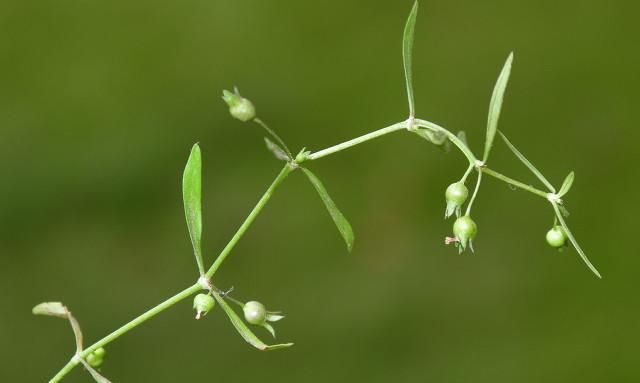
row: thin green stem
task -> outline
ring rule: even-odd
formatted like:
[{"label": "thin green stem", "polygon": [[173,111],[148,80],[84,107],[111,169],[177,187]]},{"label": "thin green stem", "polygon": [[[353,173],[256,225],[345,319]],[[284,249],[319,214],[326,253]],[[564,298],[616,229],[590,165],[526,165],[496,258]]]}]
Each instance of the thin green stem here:
[{"label": "thin green stem", "polygon": [[291,172],[295,169],[294,165],[287,163],[283,168],[263,195],[237,231],[208,270],[205,275],[208,280],[212,277],[235,246],[242,237],[269,200],[276,189],[288,175]]},{"label": "thin green stem", "polygon": [[461,179],[460,182],[465,183],[467,178],[471,172],[474,168],[474,165],[470,164],[468,168]]},{"label": "thin green stem", "polygon": [[286,144],[272,129],[268,127],[268,125],[258,118],[254,118],[253,121],[259,125],[281,145],[288,155],[290,159],[293,159],[293,155]]},{"label": "thin green stem", "polygon": [[[106,345],[158,314],[163,311],[169,308],[178,302],[187,298],[202,289],[201,285],[196,283],[147,311],[93,344],[80,353],[79,357],[84,359],[92,352],[98,348]],[[81,362],[76,355],[50,380],[50,383],[58,382]]]},{"label": "thin green stem", "polygon": [[384,128],[380,129],[350,140],[310,154],[305,158],[308,160],[315,160],[335,153],[349,148],[368,141],[382,136],[397,131],[402,130],[407,128],[408,124],[406,121],[403,121]]},{"label": "thin green stem", "polygon": [[470,214],[472,206],[479,191],[479,189],[481,182],[482,176],[482,172],[478,170],[477,180],[475,188],[473,194],[467,207],[465,215],[467,216]]},{"label": "thin green stem", "polygon": [[[456,136],[446,129],[428,121],[417,119],[409,119],[330,147],[308,155],[304,160],[316,160],[390,133],[406,129],[410,131],[419,127],[443,133],[458,147],[468,160],[470,165],[463,178],[465,179],[474,167],[479,168],[478,179],[474,193],[467,209],[468,214],[478,191],[482,173],[486,173],[507,183],[545,198],[547,197],[547,193],[510,178],[483,166],[478,166],[477,159],[465,143]],[[149,319],[184,299],[203,289],[201,283],[196,283],[137,317],[95,343],[70,360],[49,382],[58,382],[80,363],[80,358],[85,358],[96,349],[113,341]],[[277,188],[291,172],[297,168],[295,161],[286,164],[263,195],[234,235],[205,274],[206,279],[210,279],[228,256],[270,199]],[[257,118],[255,121],[262,126],[288,151],[284,142],[261,121]]]},{"label": "thin green stem", "polygon": [[546,199],[548,195],[548,192],[543,191],[521,182],[513,179],[486,167],[479,167],[482,172],[492,176],[516,187],[527,191]]}]

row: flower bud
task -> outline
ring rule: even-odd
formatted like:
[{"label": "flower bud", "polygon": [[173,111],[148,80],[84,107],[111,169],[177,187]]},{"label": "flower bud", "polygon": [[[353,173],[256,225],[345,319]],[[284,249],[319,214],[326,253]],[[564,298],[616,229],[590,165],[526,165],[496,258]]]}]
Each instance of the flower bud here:
[{"label": "flower bud", "polygon": [[449,218],[455,211],[459,217],[460,213],[460,208],[465,202],[468,196],[469,191],[465,185],[461,182],[456,182],[448,186],[445,193],[446,201],[447,205],[445,214],[445,218]]},{"label": "flower bud", "polygon": [[245,304],[243,308],[244,315],[247,322],[254,325],[262,325],[266,322],[267,316],[266,308],[262,303],[255,301],[250,301]]},{"label": "flower bud", "polygon": [[566,245],[567,237],[564,230],[562,226],[556,225],[546,233],[546,240],[549,245],[555,248],[560,248]]},{"label": "flower bud", "polygon": [[461,250],[464,250],[468,243],[472,248],[472,241],[475,237],[477,233],[477,226],[473,220],[468,216],[458,217],[453,226],[453,232],[455,236],[458,240]]},{"label": "flower bud", "polygon": [[103,364],[106,353],[105,348],[101,347],[95,350],[86,357],[86,361],[90,366],[94,368],[98,368]]},{"label": "flower bud", "polygon": [[197,295],[194,299],[193,307],[196,311],[196,319],[200,319],[200,317],[207,314],[210,310],[214,308],[215,304],[214,298],[210,295],[201,293]]},{"label": "flower bud", "polygon": [[252,120],[255,116],[255,108],[251,101],[241,96],[236,89],[234,93],[223,89],[223,95],[222,97],[229,107],[229,111],[232,116],[237,119],[244,122]]}]

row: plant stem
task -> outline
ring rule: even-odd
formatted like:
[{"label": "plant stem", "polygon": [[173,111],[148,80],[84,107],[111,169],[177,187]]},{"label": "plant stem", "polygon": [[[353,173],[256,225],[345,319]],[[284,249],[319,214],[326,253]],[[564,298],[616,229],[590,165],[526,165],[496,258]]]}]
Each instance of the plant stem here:
[{"label": "plant stem", "polygon": [[[468,175],[469,170],[476,166],[479,170],[478,181],[474,194],[468,208],[468,212],[477,192],[481,174],[485,173],[522,189],[545,198],[547,197],[547,193],[498,173],[484,166],[477,166],[477,159],[466,144],[448,130],[426,120],[410,119],[369,133],[308,155],[305,160],[316,160],[390,133],[405,129],[410,130],[420,127],[444,133],[460,150],[469,161],[470,167],[463,179]],[[95,343],[70,360],[50,381],[50,383],[58,382],[80,363],[80,358],[84,359],[92,352],[98,348],[108,344],[139,325],[182,300],[203,289],[202,285],[196,283],[147,311],[124,325]],[[274,180],[234,235],[205,274],[206,279],[210,279],[216,272],[235,246],[243,236],[267,203],[277,188],[291,172],[297,168],[297,164],[295,162],[286,164]],[[261,121],[256,119],[257,123],[261,125],[270,132],[269,128]],[[274,138],[284,146],[278,136],[273,133]]]},{"label": "plant stem", "polygon": [[232,238],[221,252],[215,261],[205,274],[206,278],[210,279],[218,269],[222,263],[245,233],[250,226],[269,200],[276,189],[288,175],[291,172],[295,169],[294,165],[287,163],[283,168],[263,195],[237,231]]},{"label": "plant stem", "polygon": [[513,179],[486,167],[480,167],[479,169],[483,172],[507,183],[542,197],[546,199],[548,194],[548,192],[543,191]]},{"label": "plant stem", "polygon": [[482,172],[478,171],[477,179],[475,188],[473,194],[467,207],[465,215],[469,216],[473,204],[479,191],[479,187],[480,187],[482,176]]},{"label": "plant stem", "polygon": [[268,125],[258,118],[254,118],[253,121],[259,125],[270,135],[279,143],[286,152],[290,159],[293,159],[293,155],[286,144],[272,129],[268,127]]},{"label": "plant stem", "polygon": [[381,136],[400,130],[406,129],[408,125],[406,121],[404,121],[392,125],[369,133],[342,143],[330,147],[308,155],[306,159],[309,160],[315,160],[349,148]]},{"label": "plant stem", "polygon": [[[203,289],[203,288],[198,282],[190,287],[175,295],[137,317],[95,343],[86,349],[80,354],[80,358],[85,358],[92,352],[98,348],[106,345],[156,315],[172,306],[176,303],[186,298]],[[234,247],[244,234],[271,197],[275,190],[295,167],[294,165],[287,163],[258,202],[249,215],[209,269],[205,275],[209,279],[211,278]],[[78,358],[74,356],[50,381],[50,383],[58,382],[80,363]]]},{"label": "plant stem", "polygon": [[[80,357],[84,359],[92,352],[98,348],[106,345],[151,318],[182,300],[187,298],[198,291],[202,290],[202,287],[196,283],[147,311],[98,341],[80,353]],[[80,363],[78,358],[74,356],[50,381],[50,383],[58,382]]]}]

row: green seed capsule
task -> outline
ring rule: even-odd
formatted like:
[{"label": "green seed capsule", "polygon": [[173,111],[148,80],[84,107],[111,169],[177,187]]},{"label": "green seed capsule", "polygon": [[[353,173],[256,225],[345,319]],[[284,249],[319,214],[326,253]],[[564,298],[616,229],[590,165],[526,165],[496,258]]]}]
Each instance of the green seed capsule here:
[{"label": "green seed capsule", "polygon": [[237,119],[244,122],[251,120],[255,117],[255,108],[251,101],[241,96],[236,89],[235,93],[225,90],[223,90],[223,95],[222,97],[229,107],[229,111],[232,116]]},{"label": "green seed capsule", "polygon": [[450,185],[446,190],[445,196],[447,202],[453,202],[459,206],[463,204],[466,200],[469,192],[467,188],[463,182],[457,182]]},{"label": "green seed capsule", "polygon": [[91,353],[103,359],[106,354],[106,350],[102,347],[100,347],[98,348]]},{"label": "green seed capsule", "polygon": [[566,245],[567,236],[562,226],[556,225],[546,233],[546,240],[549,245],[555,248],[560,248]]},{"label": "green seed capsule", "polygon": [[261,325],[265,323],[267,314],[265,306],[261,303],[256,301],[250,301],[245,304],[243,308],[244,315],[247,322],[251,324],[257,325]]},{"label": "green seed capsule", "polygon": [[216,302],[213,297],[207,294],[202,293],[197,295],[194,299],[193,307],[196,311],[196,319],[200,319],[200,317],[207,314],[210,310],[214,308]]},{"label": "green seed capsule", "polygon": [[453,226],[453,232],[463,250],[466,248],[467,244],[471,244],[477,233],[477,226],[473,220],[468,216],[458,217]]},{"label": "green seed capsule", "polygon": [[102,365],[104,361],[104,357],[106,354],[106,352],[104,348],[101,347],[95,350],[86,357],[86,361],[90,366],[94,368],[98,368]]},{"label": "green seed capsule", "polygon": [[446,201],[447,205],[446,209],[445,218],[447,218],[455,212],[459,215],[460,213],[460,208],[466,200],[469,192],[466,186],[461,182],[457,182],[448,186],[445,193]]}]

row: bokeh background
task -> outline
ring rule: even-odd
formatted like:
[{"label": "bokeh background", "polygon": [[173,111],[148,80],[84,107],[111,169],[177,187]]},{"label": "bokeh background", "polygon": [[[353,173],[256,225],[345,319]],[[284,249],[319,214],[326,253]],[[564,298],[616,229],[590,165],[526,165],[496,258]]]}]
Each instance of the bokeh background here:
[{"label": "bokeh background", "polygon": [[[398,133],[311,164],[356,230],[356,246],[350,256],[314,190],[300,174],[291,175],[215,277],[218,286],[234,286],[237,297],[260,300],[288,315],[277,327],[280,340],[295,340],[294,349],[261,354],[244,343],[219,309],[197,323],[187,300],[110,345],[103,373],[115,382],[244,381],[291,382],[634,382],[639,380],[637,344],[640,340],[637,229],[639,67],[637,5],[631,1],[424,1],[420,5],[415,46],[415,84],[418,115],[454,130],[466,129],[473,150],[481,152],[489,99],[495,79],[509,51],[515,50],[515,62],[499,127],[558,185],[571,169],[578,175],[567,201],[572,229],[605,278],[596,280],[572,250],[558,253],[547,247],[544,238],[553,216],[546,202],[486,177],[473,211],[479,228],[475,255],[460,255],[442,243],[452,221],[443,221],[445,187],[464,173],[465,161],[458,152],[446,154],[410,133]],[[264,148],[260,129],[231,119],[219,95],[236,84],[293,148],[319,149],[404,119],[407,113],[401,65],[401,32],[412,2],[348,0],[315,2],[293,1],[6,1],[0,2],[0,292],[0,382],[40,382],[48,380],[74,352],[71,331],[63,321],[30,315],[31,306],[45,300],[62,300],[80,319],[88,341],[95,340],[194,281],[196,273],[181,206],[180,177],[192,143],[200,141],[204,158],[204,249],[209,263],[224,245],[281,167]],[[490,159],[494,168],[528,182],[537,182],[499,141]],[[77,368],[67,381],[89,382],[89,376]]]}]

